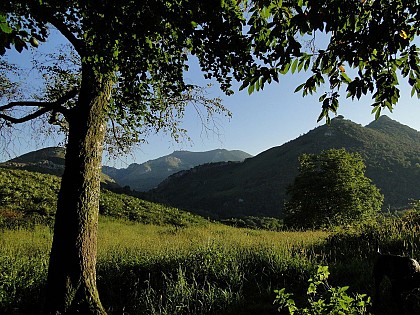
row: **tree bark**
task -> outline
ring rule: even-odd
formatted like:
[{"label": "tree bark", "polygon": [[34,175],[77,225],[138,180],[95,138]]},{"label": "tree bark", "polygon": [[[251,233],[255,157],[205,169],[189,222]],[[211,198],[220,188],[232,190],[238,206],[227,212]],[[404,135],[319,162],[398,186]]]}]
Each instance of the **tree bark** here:
[{"label": "tree bark", "polygon": [[68,119],[69,125],[69,131],[65,162],[65,168],[58,197],[57,210],[54,229],[54,235],[49,265],[45,314],[106,314],[99,298],[96,283],[97,232],[99,211],[100,181],[103,145],[106,126],[106,112],[112,87],[112,80],[108,78],[98,78],[91,69],[83,69],[81,88],[76,106],[70,110]]}]

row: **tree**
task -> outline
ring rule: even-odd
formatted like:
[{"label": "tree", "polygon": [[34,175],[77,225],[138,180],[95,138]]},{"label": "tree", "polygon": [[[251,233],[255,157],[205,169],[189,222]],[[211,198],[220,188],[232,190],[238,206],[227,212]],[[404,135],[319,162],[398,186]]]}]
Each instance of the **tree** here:
[{"label": "tree", "polygon": [[296,88],[295,92],[302,91],[303,96],[315,93],[320,85],[329,85],[329,90],[318,99],[323,105],[318,121],[324,118],[329,122],[329,113],[336,114],[339,106],[340,91],[345,88],[347,98],[360,99],[362,95],[372,94],[373,112],[378,119],[383,108],[392,110],[400,98],[398,73],[407,80],[412,89],[410,95],[420,97],[420,50],[416,45],[420,32],[420,13],[418,0],[343,0],[314,1],[310,0],[287,1],[283,0],[255,0],[256,5],[250,9],[249,32],[254,39],[255,55],[264,62],[254,65],[250,71],[251,75],[244,80],[242,88],[248,88],[249,93],[263,88],[265,84],[277,79],[282,74],[290,72],[310,71],[312,75],[303,83]]},{"label": "tree", "polygon": [[[122,1],[116,6],[114,1],[3,1],[0,6],[1,53],[6,49],[13,47],[19,52],[31,45],[36,46],[47,39],[51,27],[57,29],[68,41],[80,59],[80,77],[71,84],[62,86],[52,83],[46,91],[46,96],[33,100],[14,101],[0,107],[0,119],[10,125],[26,122],[46,115],[50,115],[50,122],[65,121],[68,126],[67,146],[64,172],[59,193],[47,283],[46,313],[54,314],[59,313],[105,314],[96,287],[96,247],[100,186],[100,175],[102,151],[107,124],[118,125],[124,132],[125,137],[136,140],[139,133],[149,128],[166,129],[177,135],[176,117],[181,117],[186,103],[196,100],[201,103],[210,111],[224,110],[215,104],[201,98],[195,99],[195,87],[184,83],[184,72],[187,68],[188,54],[196,55],[204,72],[218,81],[222,89],[228,93],[232,76],[239,76],[250,59],[248,45],[242,32],[244,20],[238,6],[235,1],[223,1],[217,4],[205,1]],[[19,108],[28,109],[22,113]]]},{"label": "tree", "polygon": [[349,153],[344,149],[330,149],[317,154],[303,154],[299,159],[299,173],[294,182],[288,189],[290,200],[286,202],[284,210],[285,224],[292,227],[307,228],[316,228],[334,226],[357,222],[373,216],[377,212],[381,210],[383,196],[380,192],[364,174],[365,170],[365,165],[359,153]]},{"label": "tree", "polygon": [[[398,97],[394,75],[400,69],[419,96],[419,52],[413,42],[419,28],[419,15],[416,0],[372,1],[283,1],[279,0],[165,1],[152,0],[142,1],[110,1],[7,0],[0,3],[0,55],[13,47],[20,52],[30,45],[35,47],[48,39],[50,28],[54,28],[66,38],[79,58],[78,78],[50,81],[44,95],[33,99],[19,99],[0,106],[0,118],[3,128],[47,116],[48,122],[65,126],[68,133],[65,168],[59,195],[47,285],[47,313],[105,313],[98,296],[95,273],[100,166],[103,146],[107,127],[129,144],[139,140],[140,135],[150,129],[165,129],[176,136],[179,131],[177,121],[181,118],[186,104],[192,100],[200,103],[211,112],[225,110],[219,102],[210,102],[196,94],[197,88],[185,83],[183,75],[188,66],[189,55],[196,55],[206,78],[215,79],[223,91],[230,95],[232,79],[243,82],[242,88],[248,88],[249,92],[261,89],[268,83],[285,73],[311,69],[313,75],[302,87],[304,94],[311,93],[328,78],[332,91],[347,83],[349,96],[360,98],[361,94],[375,91],[376,110],[394,105]],[[324,32],[330,35],[327,48],[306,50],[304,43],[318,32]],[[321,98],[323,105],[322,117],[328,117],[328,112],[338,108],[337,91]],[[358,76],[351,80],[343,70],[345,63],[358,70]]]}]

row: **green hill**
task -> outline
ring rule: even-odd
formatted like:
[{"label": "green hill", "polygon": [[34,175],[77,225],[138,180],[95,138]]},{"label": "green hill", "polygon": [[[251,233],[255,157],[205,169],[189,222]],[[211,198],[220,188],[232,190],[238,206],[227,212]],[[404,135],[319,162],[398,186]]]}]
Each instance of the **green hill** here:
[{"label": "green hill", "polygon": [[14,163],[27,163],[25,164],[35,163],[43,161],[48,161],[54,164],[59,165],[64,165],[65,152],[65,148],[59,147],[50,147],[31,152],[25,154],[10,160],[9,162]]},{"label": "green hill", "polygon": [[363,157],[367,166],[366,175],[371,178],[385,196],[384,209],[406,207],[411,199],[420,199],[420,133],[385,116],[365,127],[345,119],[340,116],[332,120],[331,124],[318,127],[304,135],[281,146],[272,148],[241,163],[220,163],[203,165],[171,176],[156,189],[152,191],[153,197],[172,205],[186,209],[197,209],[202,214],[217,218],[223,218],[248,215],[271,216],[281,216],[281,210],[286,199],[286,187],[291,184],[297,174],[298,158],[302,153],[318,153],[329,148],[344,148],[351,152],[359,152]]},{"label": "green hill", "polygon": [[[57,194],[59,190],[60,182],[60,178],[56,176],[21,170],[16,170],[0,168],[0,227],[9,227],[25,225],[30,225],[36,223],[47,224],[51,225],[55,216]],[[200,217],[181,210],[146,201],[130,196],[114,193],[104,189],[103,188],[100,199],[100,214],[113,217],[147,224],[185,226],[206,224],[208,221]]]},{"label": "green hill", "polygon": [[252,156],[247,153],[237,150],[230,151],[222,149],[213,150],[204,152],[176,151],[169,155],[140,164],[134,163],[128,166],[128,168],[118,169],[107,166],[103,166],[103,172],[113,178],[120,186],[128,186],[137,191],[147,191],[155,187],[169,176],[180,171],[190,169],[196,166],[211,162],[232,161],[242,161]]},{"label": "green hill", "polygon": [[[30,152],[0,164],[1,168],[24,170],[46,174],[60,176],[63,174],[65,162],[65,148],[61,147],[50,147]],[[121,187],[109,176],[103,173],[102,172],[101,178],[102,186],[106,188],[115,190]]]}]

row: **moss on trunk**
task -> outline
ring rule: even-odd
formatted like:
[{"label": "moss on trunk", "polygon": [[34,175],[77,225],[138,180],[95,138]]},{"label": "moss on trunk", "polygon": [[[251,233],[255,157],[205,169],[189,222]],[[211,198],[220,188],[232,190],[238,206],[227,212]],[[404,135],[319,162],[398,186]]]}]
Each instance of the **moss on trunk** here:
[{"label": "moss on trunk", "polygon": [[108,104],[112,86],[112,80],[99,80],[89,71],[84,71],[84,75],[77,105],[72,109],[69,118],[69,131],[65,162],[65,168],[59,193],[53,243],[51,252],[47,285],[47,297],[45,310],[47,314],[106,314],[100,300],[96,285],[97,232],[99,209],[100,184],[103,144],[106,126],[106,108]]}]

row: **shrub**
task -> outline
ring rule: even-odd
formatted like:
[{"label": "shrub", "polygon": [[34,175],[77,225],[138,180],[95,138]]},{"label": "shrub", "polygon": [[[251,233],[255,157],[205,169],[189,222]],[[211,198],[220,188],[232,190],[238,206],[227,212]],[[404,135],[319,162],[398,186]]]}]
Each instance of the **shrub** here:
[{"label": "shrub", "polygon": [[367,309],[371,304],[371,299],[365,294],[357,294],[352,297],[346,292],[349,288],[348,286],[342,287],[333,287],[328,284],[327,280],[329,275],[328,266],[318,266],[317,272],[313,277],[309,279],[309,286],[307,291],[308,301],[308,306],[301,308],[297,307],[291,293],[286,293],[284,288],[279,290],[274,290],[277,295],[274,303],[279,305],[278,310],[282,312],[283,308],[288,310],[289,314],[316,315],[338,314],[355,315],[370,314]]}]

